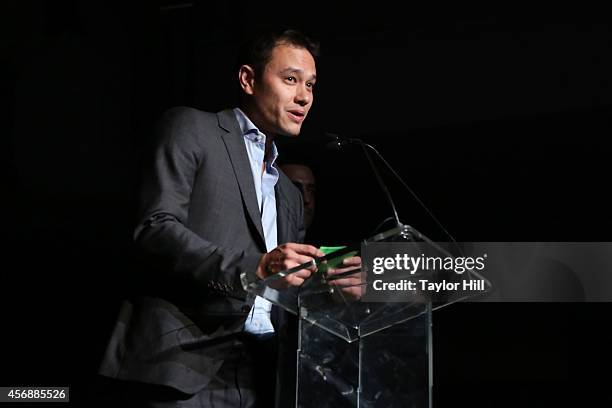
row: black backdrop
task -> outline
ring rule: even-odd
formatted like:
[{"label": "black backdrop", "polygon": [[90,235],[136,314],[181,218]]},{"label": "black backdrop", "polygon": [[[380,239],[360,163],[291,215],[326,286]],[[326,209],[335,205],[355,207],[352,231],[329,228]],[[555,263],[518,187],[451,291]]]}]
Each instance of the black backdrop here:
[{"label": "black backdrop", "polygon": [[[139,156],[155,118],[167,107],[184,104],[214,111],[234,105],[233,66],[237,43],[254,27],[280,23],[300,28],[322,40],[323,56],[319,62],[316,101],[299,142],[280,142],[287,155],[297,150],[313,164],[318,180],[318,209],[311,240],[334,245],[368,234],[389,212],[358,148],[335,154],[323,149],[325,131],[361,138],[376,146],[453,236],[459,241],[607,241],[609,228],[608,168],[611,102],[612,34],[605,14],[599,10],[499,6],[489,10],[465,7],[410,6],[405,9],[389,1],[360,6],[350,3],[332,5],[177,2],[158,4],[91,1],[29,2],[8,1],[1,12],[0,92],[5,232],[2,281],[2,341],[0,385],[71,385],[74,401],[82,400],[94,375],[125,287],[132,284],[131,233],[134,221]],[[466,405],[483,407],[601,405],[612,402],[606,388],[611,360],[609,304],[459,304],[436,312],[434,323],[434,399],[437,407]],[[413,198],[385,173],[403,219],[435,239],[446,238]]]}]

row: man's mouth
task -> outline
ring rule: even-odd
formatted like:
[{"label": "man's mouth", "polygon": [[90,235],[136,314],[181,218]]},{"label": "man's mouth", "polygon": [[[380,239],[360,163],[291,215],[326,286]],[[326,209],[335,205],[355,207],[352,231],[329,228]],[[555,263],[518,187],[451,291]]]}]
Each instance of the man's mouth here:
[{"label": "man's mouth", "polygon": [[291,119],[296,122],[299,123],[300,123],[304,120],[305,116],[305,112],[300,110],[289,110],[288,113]]}]

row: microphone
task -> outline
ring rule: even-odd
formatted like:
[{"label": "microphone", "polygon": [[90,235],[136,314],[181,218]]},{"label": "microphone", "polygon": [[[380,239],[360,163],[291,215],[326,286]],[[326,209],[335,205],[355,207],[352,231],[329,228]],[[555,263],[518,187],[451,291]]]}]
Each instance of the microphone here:
[{"label": "microphone", "polygon": [[335,133],[325,132],[324,135],[334,139],[333,141],[329,142],[325,145],[326,149],[334,151],[340,150],[345,146],[351,144],[356,144],[360,145],[376,178],[378,184],[386,198],[392,210],[394,219],[397,227],[402,227],[403,225],[399,219],[396,207],[391,195],[387,187],[379,173],[377,168],[371,158],[366,147],[371,147],[361,139],[353,138],[345,138]]},{"label": "microphone", "polygon": [[[381,189],[384,193],[392,209],[394,216],[386,219],[379,225],[379,227],[392,218],[396,224],[395,228],[403,229],[402,236],[412,241],[417,240],[426,242],[440,252],[453,257],[451,253],[409,225],[405,225],[400,222],[394,202],[391,195],[381,177],[368,152],[369,148],[401,184],[411,195],[441,229],[455,246],[459,253],[464,257],[464,252],[462,248],[458,246],[455,239],[409,186],[400,176],[395,170],[375,148],[359,139],[353,138],[343,138],[337,134],[325,132],[324,135],[335,139],[324,146],[328,149],[337,151],[350,144],[359,144],[361,147],[375,175]],[[476,277],[485,280],[490,287],[491,284],[488,280],[471,268],[470,273]],[[389,231],[371,238],[375,241],[383,239]]]},{"label": "microphone", "polygon": [[362,143],[361,139],[344,138],[334,133],[325,132],[324,135],[330,138],[335,139],[325,144],[325,149],[332,151],[339,151],[343,147],[349,144]]},{"label": "microphone", "polygon": [[[455,238],[452,236],[416,194],[400,176],[395,170],[375,148],[369,144],[364,142],[360,139],[354,138],[345,138],[335,133],[325,132],[323,135],[335,139],[324,146],[328,149],[336,151],[340,150],[345,146],[349,144],[360,144],[378,181],[378,183],[385,194],[393,210],[394,216],[397,226],[403,226],[398,217],[396,209],[390,194],[378,172],[367,150],[371,150],[401,184],[411,195],[448,237],[450,238],[451,242],[456,242]],[[419,238],[431,243],[429,239],[411,227],[410,228]]]}]

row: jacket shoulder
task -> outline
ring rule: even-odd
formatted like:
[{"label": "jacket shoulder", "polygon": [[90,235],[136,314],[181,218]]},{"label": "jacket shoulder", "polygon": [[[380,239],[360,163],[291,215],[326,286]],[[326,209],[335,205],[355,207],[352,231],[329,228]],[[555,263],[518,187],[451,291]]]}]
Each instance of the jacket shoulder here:
[{"label": "jacket shoulder", "polygon": [[210,136],[220,130],[217,114],[200,110],[195,108],[184,106],[178,106],[165,110],[157,122],[155,128],[155,144],[159,146],[172,146],[179,145],[196,147],[205,145]]},{"label": "jacket shoulder", "polygon": [[199,127],[204,126],[211,126],[217,124],[217,118],[215,113],[203,111],[195,108],[184,106],[177,106],[167,109],[161,116],[160,121],[160,125],[170,125],[174,127],[183,127],[187,126],[191,127],[195,126]]}]

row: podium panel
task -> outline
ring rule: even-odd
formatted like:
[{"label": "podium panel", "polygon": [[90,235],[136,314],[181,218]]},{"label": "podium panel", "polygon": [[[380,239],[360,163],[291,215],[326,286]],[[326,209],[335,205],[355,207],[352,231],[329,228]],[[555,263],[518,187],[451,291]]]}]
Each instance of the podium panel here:
[{"label": "podium panel", "polygon": [[430,375],[431,353],[429,348],[431,312],[426,312],[419,316],[350,342],[318,327],[314,324],[302,319],[299,326],[298,377],[296,395],[297,407],[329,408],[376,407],[405,408],[430,407]]},{"label": "podium panel", "polygon": [[[363,259],[360,267],[343,267],[342,260],[348,256],[360,255],[375,243],[389,243],[381,251],[393,252],[393,244],[399,242],[419,242],[414,247],[425,260],[425,254],[454,260],[451,253],[408,226],[399,226],[355,245],[342,248],[313,261],[279,273],[249,286],[249,292],[263,297],[299,317],[299,335],[297,359],[297,376],[295,406],[302,408],[347,407],[370,408],[378,407],[425,408],[431,406],[432,369],[431,330],[432,310],[471,296],[471,291],[420,290],[404,291],[400,297],[383,295],[373,296],[372,277],[367,276]],[[453,287],[456,282],[472,278],[472,271],[459,275],[452,271],[413,270],[405,274],[377,274],[375,279],[381,283],[395,284],[410,280]],[[314,263],[318,270],[299,287],[277,290],[279,279],[308,267]]]}]

